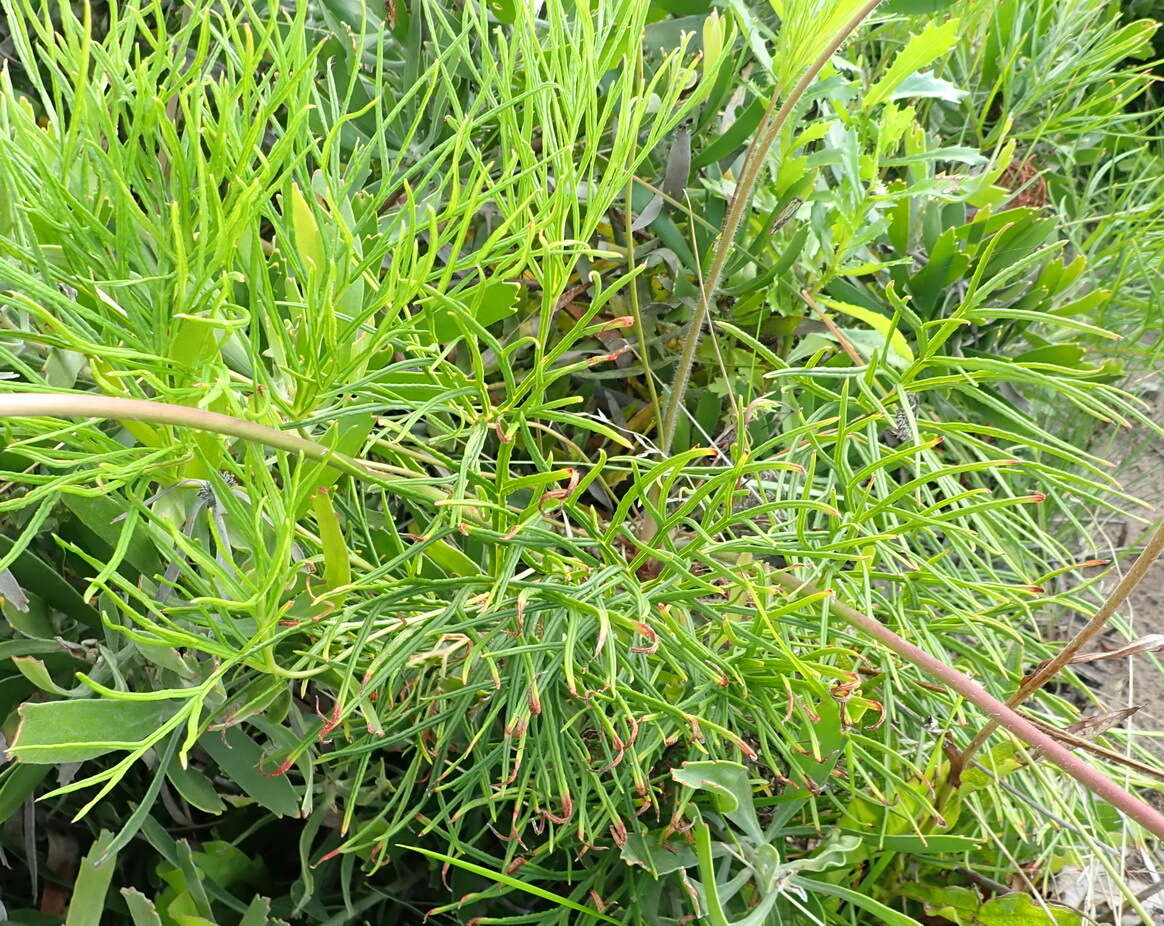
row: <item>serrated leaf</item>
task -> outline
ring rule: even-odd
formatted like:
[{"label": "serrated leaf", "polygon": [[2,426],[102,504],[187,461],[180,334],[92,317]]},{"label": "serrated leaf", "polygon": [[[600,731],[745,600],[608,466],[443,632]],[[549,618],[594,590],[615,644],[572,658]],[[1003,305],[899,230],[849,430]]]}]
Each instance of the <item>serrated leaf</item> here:
[{"label": "serrated leaf", "polygon": [[123,888],[120,892],[133,920],[134,926],[162,926],[162,922],[153,902],[134,888]]},{"label": "serrated leaf", "polygon": [[255,896],[239,922],[239,926],[266,926],[270,912],[270,902],[266,897]]},{"label": "serrated leaf", "polygon": [[928,22],[921,32],[912,35],[905,45],[894,58],[888,69],[866,94],[863,105],[869,109],[891,98],[890,94],[895,90],[913,73],[932,64],[935,60],[952,49],[957,39],[958,19],[951,19],[939,26]]},{"label": "serrated leaf", "polygon": [[958,88],[949,81],[935,76],[932,71],[919,71],[906,77],[894,90],[887,94],[886,100],[891,101],[901,99],[924,98],[934,98],[953,103],[959,102],[968,95],[968,91]]}]

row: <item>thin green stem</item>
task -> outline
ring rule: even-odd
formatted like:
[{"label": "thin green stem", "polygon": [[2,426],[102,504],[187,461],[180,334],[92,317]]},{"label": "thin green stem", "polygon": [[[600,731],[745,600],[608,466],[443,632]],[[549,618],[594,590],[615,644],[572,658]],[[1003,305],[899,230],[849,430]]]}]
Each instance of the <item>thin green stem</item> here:
[{"label": "thin green stem", "polygon": [[828,42],[784,100],[778,111],[771,115],[779,99],[780,89],[776,91],[745,157],[735,191],[728,209],[706,278],[702,281],[700,297],[683,344],[659,433],[659,447],[664,454],[669,453],[690,378],[702,330],[711,303],[717,291],[739,227],[748,208],[752,191],[759,176],[768,152],[783,129],[794,108],[820,72],[845,40],[879,5],[880,0],[867,0]]},{"label": "thin green stem", "polygon": [[381,483],[383,479],[360,462],[320,444],[291,433],[227,415],[174,404],[137,399],[74,393],[10,393],[0,395],[0,418],[20,417],[95,418],[138,421],[190,428],[240,438],[322,462],[346,474]]},{"label": "thin green stem", "polygon": [[657,426],[660,421],[661,409],[657,390],[650,365],[646,332],[642,317],[638,289],[638,281],[634,274],[635,266],[633,233],[632,229],[633,215],[631,208],[631,193],[633,186],[633,179],[627,186],[625,220],[628,275],[632,275],[628,291],[629,308],[634,325],[638,351],[652,411],[652,420]]}]

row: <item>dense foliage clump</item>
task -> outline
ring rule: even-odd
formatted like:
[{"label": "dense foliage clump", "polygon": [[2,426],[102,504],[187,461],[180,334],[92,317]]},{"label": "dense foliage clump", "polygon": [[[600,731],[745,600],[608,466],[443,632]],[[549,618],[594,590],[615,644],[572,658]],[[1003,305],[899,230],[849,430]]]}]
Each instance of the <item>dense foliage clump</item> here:
[{"label": "dense foliage clump", "polygon": [[[110,923],[433,922],[797,924],[1079,922],[1106,897],[1065,905],[1056,879],[1098,857],[1118,877],[1123,846],[1143,833],[1016,740],[997,735],[957,774],[959,755],[986,721],[979,709],[845,620],[854,608],[1005,700],[1034,666],[1060,651],[1047,620],[1095,613],[1106,563],[1087,528],[1088,512],[1139,510],[1087,439],[1097,426],[1160,435],[1127,379],[1157,359],[1163,189],[1149,91],[1154,21],[1120,19],[1105,1],[953,2],[777,0],[765,5],[600,0],[368,6],[351,0],[64,4],[3,0],[0,92],[0,714],[8,761],[0,773],[0,899],[21,922]],[[1074,674],[1023,705],[1041,730],[1112,728],[1089,760],[1135,790],[1159,787],[1158,765]],[[1117,915],[1154,916],[1128,887]]]}]

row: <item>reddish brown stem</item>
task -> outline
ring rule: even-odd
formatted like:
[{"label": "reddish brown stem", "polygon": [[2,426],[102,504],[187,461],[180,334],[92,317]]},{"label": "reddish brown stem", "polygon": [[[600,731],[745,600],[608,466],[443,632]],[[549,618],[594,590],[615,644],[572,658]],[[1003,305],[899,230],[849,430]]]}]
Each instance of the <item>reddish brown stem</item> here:
[{"label": "reddish brown stem", "polygon": [[[1016,707],[1051,680],[1070,661],[1072,657],[1098,634],[1143,578],[1149,568],[1164,549],[1164,522],[1160,523],[1147,542],[1145,547],[1100,609],[1062,650],[1022,681],[1018,691],[1006,702],[1009,707]],[[957,761],[951,763],[949,777],[952,784],[957,785],[962,770],[998,726],[997,720],[987,723],[961,754]]]},{"label": "reddish brown stem", "polygon": [[[1164,815],[1128,792],[1062,746],[1058,742],[991,695],[974,680],[910,643],[873,618],[833,599],[829,603],[830,611],[855,627],[883,642],[886,646],[983,710],[998,724],[1026,743],[1041,750],[1045,757],[1089,789],[1160,838],[1164,838]],[[817,587],[785,573],[775,573],[773,577],[780,584],[792,591],[814,595],[823,592]]]}]

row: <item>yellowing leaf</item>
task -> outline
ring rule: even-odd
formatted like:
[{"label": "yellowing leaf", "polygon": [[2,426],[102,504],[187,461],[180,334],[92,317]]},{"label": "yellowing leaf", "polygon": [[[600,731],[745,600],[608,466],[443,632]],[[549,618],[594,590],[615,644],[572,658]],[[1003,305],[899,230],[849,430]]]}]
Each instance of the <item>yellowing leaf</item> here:
[{"label": "yellowing leaf", "polygon": [[305,264],[319,268],[324,265],[324,251],[318,226],[308,203],[297,184],[291,183],[291,217],[296,247]]},{"label": "yellowing leaf", "polygon": [[714,79],[718,63],[721,57],[724,43],[724,20],[716,9],[706,18],[703,25],[703,73],[704,79]]},{"label": "yellowing leaf", "polygon": [[867,324],[889,341],[890,348],[895,354],[907,363],[912,363],[915,357],[904,336],[894,328],[892,319],[871,310],[858,306],[820,296],[819,301],[833,310],[849,316]]},{"label": "yellowing leaf", "polygon": [[324,559],[324,579],[327,586],[332,589],[349,585],[351,581],[351,574],[349,553],[338,518],[326,487],[320,486],[311,496],[311,502],[319,530]]}]

